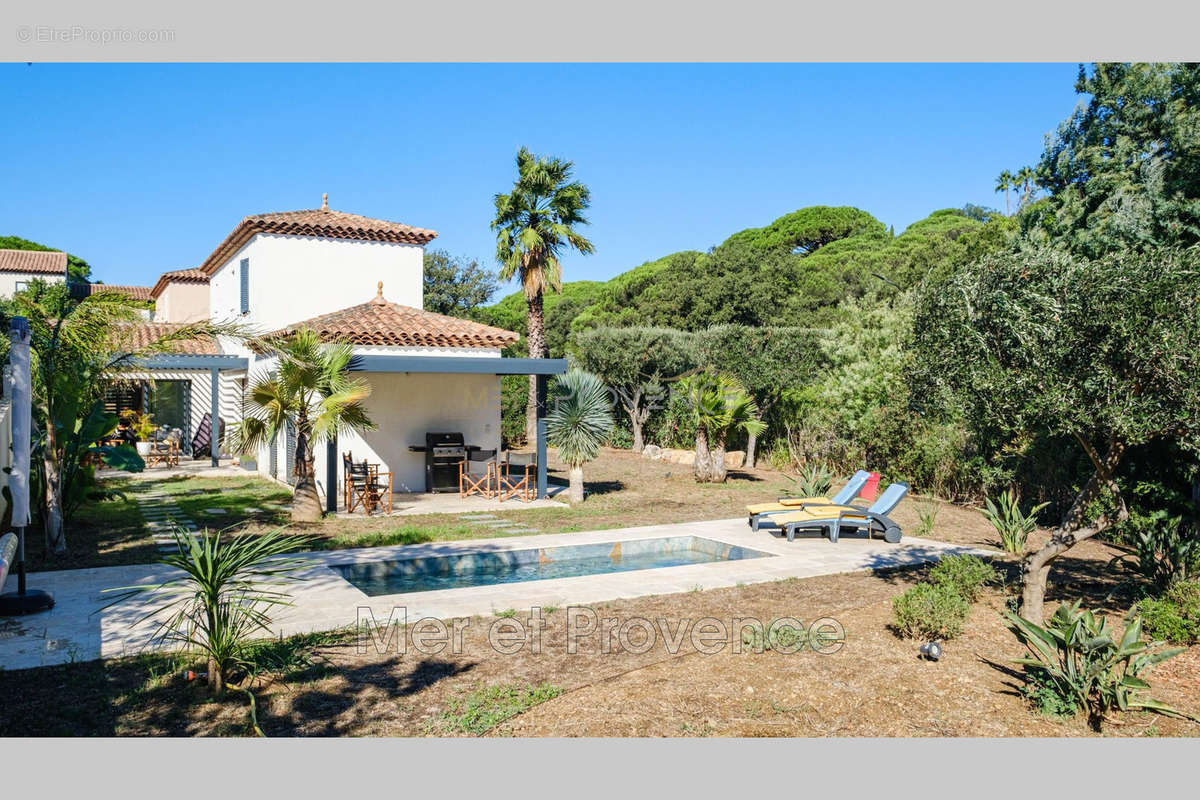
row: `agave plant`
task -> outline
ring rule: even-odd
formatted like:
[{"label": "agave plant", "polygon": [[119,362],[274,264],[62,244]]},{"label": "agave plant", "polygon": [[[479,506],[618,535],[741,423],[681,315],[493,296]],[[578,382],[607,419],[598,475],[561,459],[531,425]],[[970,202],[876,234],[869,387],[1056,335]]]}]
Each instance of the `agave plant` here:
[{"label": "agave plant", "polygon": [[304,547],[312,538],[284,534],[282,529],[259,535],[242,535],[222,538],[219,533],[205,532],[198,537],[178,529],[174,530],[178,551],[162,557],[161,562],[178,569],[182,573],[161,583],[106,590],[120,593],[106,607],[140,595],[155,605],[136,621],[157,617],[161,620],[150,641],[165,645],[176,644],[202,652],[208,659],[208,685],[218,696],[223,693],[230,670],[245,665],[248,642],[256,634],[269,631],[272,609],[290,604],[290,596],[280,587],[303,562],[281,555]]},{"label": "agave plant", "polygon": [[820,463],[813,463],[805,470],[801,471],[796,483],[800,497],[827,497],[835,476]]},{"label": "agave plant", "polygon": [[583,464],[596,458],[600,448],[607,439],[613,427],[612,406],[606,385],[596,375],[580,370],[571,370],[556,381],[554,393],[554,407],[547,417],[548,441],[558,449],[559,458],[569,465],[569,498],[573,503],[584,500],[583,481]]},{"label": "agave plant", "polygon": [[1021,511],[1018,493],[1008,489],[1000,494],[997,503],[990,498],[985,498],[985,506],[984,515],[996,530],[1000,538],[1000,544],[1006,552],[1020,555],[1024,552],[1029,534],[1036,528],[1036,515],[1050,504],[1042,503],[1035,506],[1026,514]]},{"label": "agave plant", "polygon": [[1114,708],[1120,711],[1143,710],[1181,718],[1198,719],[1143,694],[1151,685],[1141,676],[1149,668],[1182,652],[1184,648],[1150,651],[1160,643],[1141,642],[1142,622],[1138,615],[1130,618],[1118,643],[1109,631],[1106,620],[1080,608],[1080,601],[1072,605],[1061,604],[1045,628],[1008,611],[1004,612],[1012,630],[1032,656],[1014,660],[1024,667],[1031,680],[1049,688],[1070,708],[1086,712],[1093,727],[1099,731],[1103,721]]}]

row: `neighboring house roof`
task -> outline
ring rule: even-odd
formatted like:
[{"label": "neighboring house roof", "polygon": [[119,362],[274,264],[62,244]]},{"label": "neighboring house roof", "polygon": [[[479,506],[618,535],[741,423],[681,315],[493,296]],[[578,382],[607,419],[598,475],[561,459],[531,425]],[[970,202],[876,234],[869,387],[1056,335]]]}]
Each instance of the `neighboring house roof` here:
[{"label": "neighboring house roof", "polygon": [[414,347],[472,347],[501,348],[519,341],[519,335],[514,332],[390,302],[383,297],[381,281],[377,296],[366,303],[299,322],[269,334],[266,339],[287,337],[303,327],[313,330],[325,341],[336,341],[362,345]]},{"label": "neighboring house roof", "polygon": [[88,296],[108,292],[112,292],[122,294],[134,300],[152,301],[151,287],[143,286],[117,285],[98,283],[79,284],[77,289],[73,288],[73,293],[77,291],[82,296]]},{"label": "neighboring house roof", "polygon": [[171,283],[181,283],[204,284],[209,283],[209,275],[201,270],[193,268],[164,272],[151,290],[151,297],[156,299],[167,287]]},{"label": "neighboring house roof", "polygon": [[66,274],[67,266],[67,253],[58,251],[44,251],[0,249],[0,272],[36,273],[43,274]]},{"label": "neighboring house roof", "polygon": [[436,231],[414,227],[400,223],[331,210],[324,199],[321,209],[259,214],[245,217],[239,224],[198,268],[210,277],[239,249],[256,233],[310,236],[339,239],[375,241],[423,245],[437,237]]},{"label": "neighboring house roof", "polygon": [[[121,326],[117,344],[124,352],[137,352],[145,349],[166,335],[185,326],[178,323],[136,322]],[[220,355],[222,351],[217,342],[208,336],[202,338],[181,340],[172,344],[171,352],[175,354],[188,355]]]}]

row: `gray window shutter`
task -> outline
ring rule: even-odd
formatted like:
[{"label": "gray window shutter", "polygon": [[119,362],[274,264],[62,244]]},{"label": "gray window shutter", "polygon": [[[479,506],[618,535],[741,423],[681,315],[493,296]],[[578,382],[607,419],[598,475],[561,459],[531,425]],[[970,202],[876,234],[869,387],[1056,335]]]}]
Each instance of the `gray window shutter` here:
[{"label": "gray window shutter", "polygon": [[240,260],[240,307],[241,313],[247,313],[249,309],[249,258]]}]

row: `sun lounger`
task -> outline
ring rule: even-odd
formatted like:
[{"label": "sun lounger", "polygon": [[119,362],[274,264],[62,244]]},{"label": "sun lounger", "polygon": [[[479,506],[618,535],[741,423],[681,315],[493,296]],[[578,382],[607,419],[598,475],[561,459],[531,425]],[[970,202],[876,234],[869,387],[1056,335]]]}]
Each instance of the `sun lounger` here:
[{"label": "sun lounger", "polygon": [[828,529],[830,541],[837,543],[842,528],[866,529],[869,539],[877,529],[888,543],[898,543],[901,538],[901,530],[898,524],[887,516],[899,503],[908,492],[909,487],[906,483],[898,482],[890,485],[869,508],[848,505],[836,506],[817,506],[803,510],[774,516],[772,521],[786,533],[788,541],[793,541],[797,530],[812,528]]},{"label": "sun lounger", "polygon": [[752,530],[758,530],[760,523],[773,515],[797,511],[817,505],[847,505],[857,496],[867,482],[871,473],[860,469],[851,477],[843,488],[832,497],[784,497],[773,503],[763,503],[746,506],[749,517],[749,524]]}]

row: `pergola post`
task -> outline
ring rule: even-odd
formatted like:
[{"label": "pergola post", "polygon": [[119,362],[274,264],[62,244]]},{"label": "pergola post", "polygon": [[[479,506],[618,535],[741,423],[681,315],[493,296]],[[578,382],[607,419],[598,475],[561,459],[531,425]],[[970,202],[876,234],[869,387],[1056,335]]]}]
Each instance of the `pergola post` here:
[{"label": "pergola post", "polygon": [[218,439],[220,431],[219,418],[219,371],[218,367],[212,367],[210,371],[211,379],[211,408],[210,441],[211,465],[215,467],[219,466],[219,444]]},{"label": "pergola post", "polygon": [[338,441],[336,434],[332,434],[327,441],[326,450],[326,512],[336,514],[338,498],[338,483],[337,460]]},{"label": "pergola post", "polygon": [[537,464],[537,495],[539,499],[546,498],[548,489],[547,468],[546,417],[547,407],[547,376],[539,373],[536,377],[536,442]]}]

